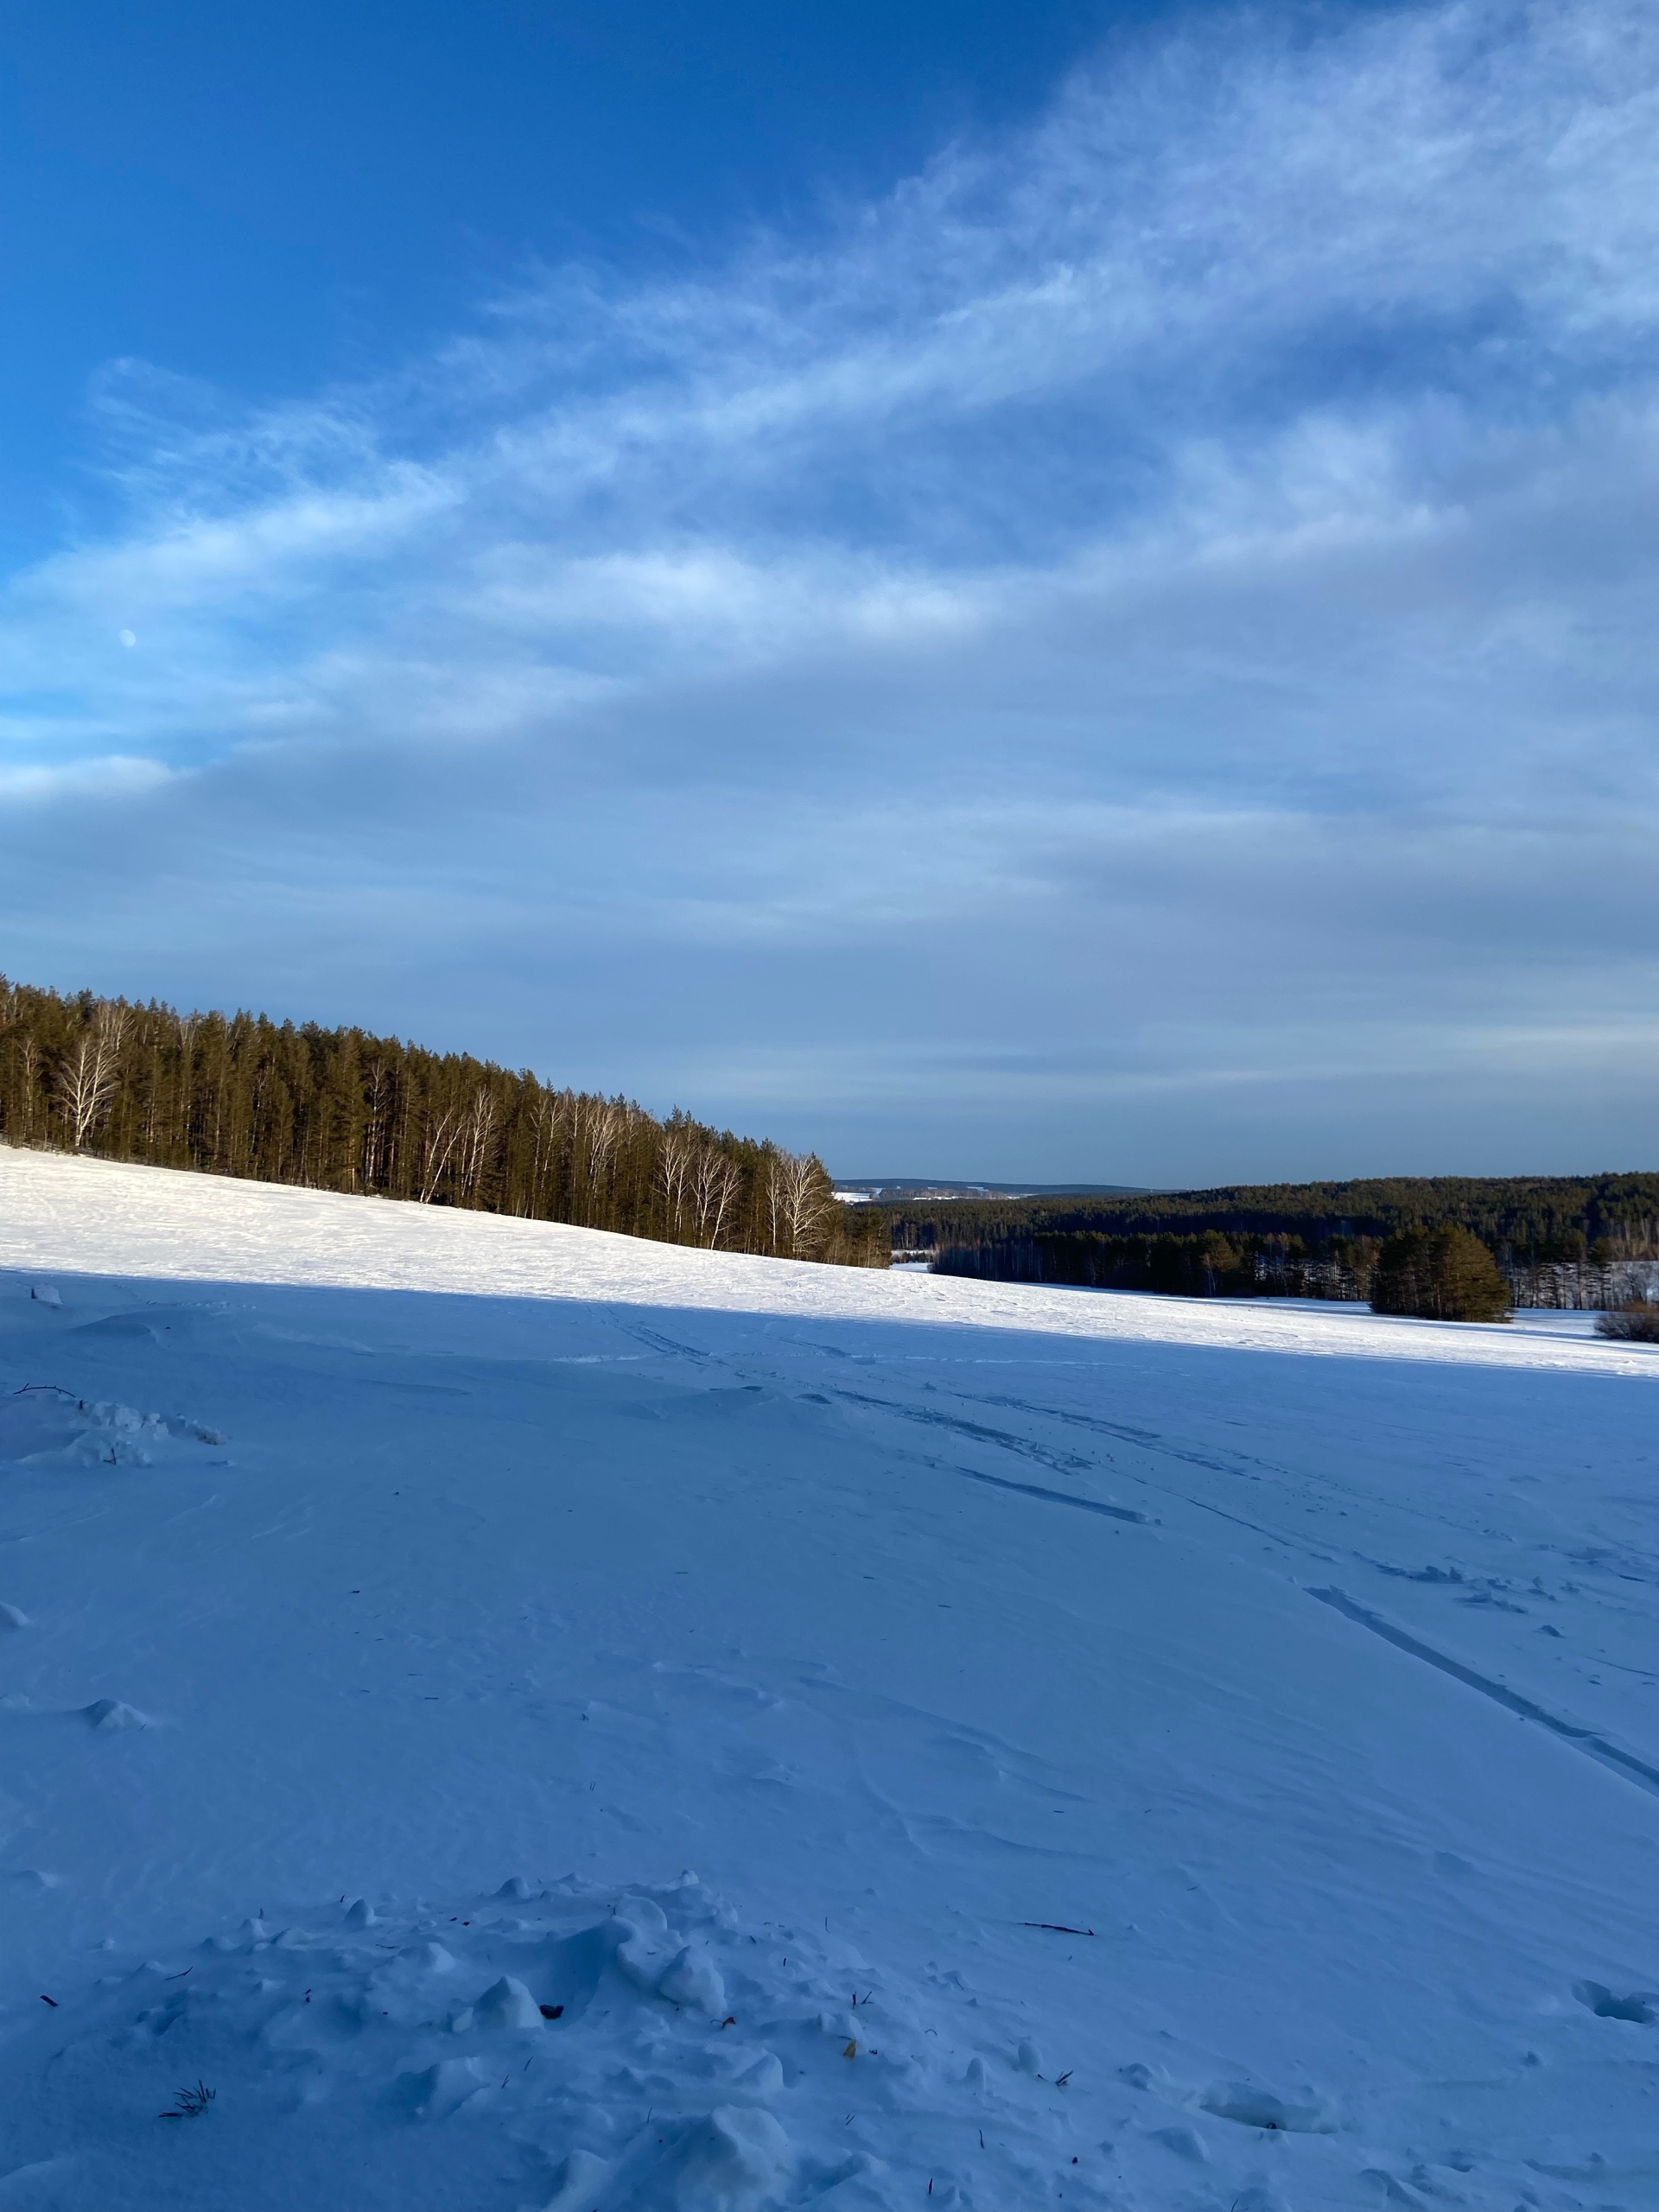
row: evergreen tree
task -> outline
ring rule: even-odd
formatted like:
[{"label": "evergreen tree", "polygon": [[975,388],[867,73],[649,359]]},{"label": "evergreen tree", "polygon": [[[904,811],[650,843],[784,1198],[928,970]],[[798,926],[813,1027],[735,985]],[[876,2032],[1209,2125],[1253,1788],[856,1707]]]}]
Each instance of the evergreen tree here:
[{"label": "evergreen tree", "polygon": [[1470,1231],[1454,1224],[1439,1229],[1411,1229],[1385,1243],[1378,1257],[1370,1300],[1376,1313],[1469,1322],[1509,1319],[1510,1305],[1508,1286],[1489,1248]]}]

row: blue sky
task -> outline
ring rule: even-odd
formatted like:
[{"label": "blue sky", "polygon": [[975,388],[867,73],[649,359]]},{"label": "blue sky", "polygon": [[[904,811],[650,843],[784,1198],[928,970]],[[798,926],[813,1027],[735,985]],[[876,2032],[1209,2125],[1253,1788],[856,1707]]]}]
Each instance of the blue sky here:
[{"label": "blue sky", "polygon": [[1141,1181],[1653,1165],[1659,1064],[1654,622],[1659,450],[1659,21],[1645,5],[1020,9],[70,6],[14,14],[1,60],[0,965],[16,976],[394,1029],[815,1147],[840,1170]]}]

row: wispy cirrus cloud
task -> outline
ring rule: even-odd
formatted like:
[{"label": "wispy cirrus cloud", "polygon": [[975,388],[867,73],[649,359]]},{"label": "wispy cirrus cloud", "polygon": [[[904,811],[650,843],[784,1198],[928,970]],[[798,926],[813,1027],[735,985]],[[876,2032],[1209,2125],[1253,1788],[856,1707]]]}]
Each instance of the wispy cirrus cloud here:
[{"label": "wispy cirrus cloud", "polygon": [[[1478,0],[1325,24],[1294,15],[1225,12],[1104,50],[1023,134],[950,149],[879,203],[830,212],[808,238],[760,237],[671,282],[586,270],[537,272],[397,378],[260,410],[117,366],[99,387],[118,518],[9,582],[0,798],[27,843],[13,935],[48,964],[135,963],[134,911],[175,988],[383,1019],[732,1113],[761,1097],[823,1144],[969,1146],[979,1165],[1173,1176],[1332,1164],[1344,1145],[1401,1130],[1419,1164],[1501,1121],[1512,1149],[1638,1142],[1650,1083],[1656,684],[1649,628],[1659,509],[1659,22],[1621,0],[1509,6]],[[1597,1100],[1575,1103],[1544,1040],[1519,1108],[1516,1038],[1560,1039],[1593,1001]],[[111,923],[64,938],[30,920],[92,869]],[[906,1084],[845,1086],[836,1068],[891,1066],[903,1048],[935,1071],[932,1124]],[[1212,1099],[1236,1079],[1267,1102],[1230,1153]],[[78,762],[151,763],[95,803]],[[1212,1115],[1181,1124],[1135,1101],[1183,1088]],[[1332,1074],[1309,1119],[1303,1047],[1314,1033]]]}]

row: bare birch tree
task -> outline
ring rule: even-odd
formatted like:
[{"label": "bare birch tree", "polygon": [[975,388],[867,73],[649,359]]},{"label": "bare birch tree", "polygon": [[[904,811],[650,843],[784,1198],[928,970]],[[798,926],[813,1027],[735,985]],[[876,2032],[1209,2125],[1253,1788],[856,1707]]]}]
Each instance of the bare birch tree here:
[{"label": "bare birch tree", "polygon": [[376,1188],[385,1164],[390,1132],[385,1122],[391,1095],[391,1072],[384,1060],[375,1059],[366,1071],[365,1103],[368,1113],[364,1132],[360,1171],[363,1188],[372,1192]]},{"label": "bare birch tree", "polygon": [[487,1086],[480,1084],[461,1120],[460,1181],[463,1202],[471,1205],[476,1201],[498,1116],[498,1103]]},{"label": "bare birch tree", "polygon": [[765,1211],[768,1251],[776,1255],[785,1250],[787,1237],[785,1198],[788,1183],[788,1156],[769,1141],[763,1147],[763,1165],[761,1175],[761,1198]]},{"label": "bare birch tree", "polygon": [[79,1152],[107,1113],[118,1087],[120,1058],[128,1026],[127,1010],[110,1001],[98,1001],[90,1023],[85,1027],[59,1074],[56,1094],[59,1109],[69,1127],[73,1148]]},{"label": "bare birch tree", "polygon": [[797,1258],[810,1257],[817,1246],[836,1201],[823,1166],[814,1155],[793,1155],[776,1150],[767,1161],[766,1192],[773,1249]]},{"label": "bare birch tree", "polygon": [[23,1112],[22,1134],[26,1141],[32,1136],[40,1086],[41,1053],[36,1041],[31,1034],[24,1033],[18,1053]]},{"label": "bare birch tree", "polygon": [[665,1224],[670,1237],[677,1242],[682,1236],[696,1147],[693,1139],[685,1130],[671,1127],[665,1131],[660,1144],[657,1164],[657,1183],[664,1205]]},{"label": "bare birch tree", "polygon": [[551,1165],[553,1149],[563,1119],[563,1094],[556,1094],[537,1087],[531,1115],[533,1141],[531,1180],[531,1195],[532,1201],[539,1200],[542,1186]]},{"label": "bare birch tree", "polygon": [[462,1134],[462,1117],[459,1109],[451,1108],[432,1116],[428,1122],[422,1180],[417,1196],[420,1203],[430,1204]]},{"label": "bare birch tree", "polygon": [[739,1165],[713,1145],[704,1145],[696,1154],[690,1173],[690,1192],[699,1243],[712,1249],[719,1244],[725,1225],[741,1190],[742,1176]]},{"label": "bare birch tree", "polygon": [[603,1184],[624,1129],[624,1117],[620,1109],[612,1102],[598,1098],[578,1097],[574,1120],[576,1149],[584,1180],[590,1194],[597,1194]]}]

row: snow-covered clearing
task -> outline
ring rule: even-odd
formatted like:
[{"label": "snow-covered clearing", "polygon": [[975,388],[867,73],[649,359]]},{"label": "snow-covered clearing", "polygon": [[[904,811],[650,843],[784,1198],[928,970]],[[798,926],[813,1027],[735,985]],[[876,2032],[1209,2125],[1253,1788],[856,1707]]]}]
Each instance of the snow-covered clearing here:
[{"label": "snow-covered clearing", "polygon": [[[793,1267],[520,1223],[0,1150],[0,1910],[4,1915],[0,2205],[7,2212],[351,2207],[353,2212],[760,2212],[762,2207],[1117,2205],[1193,2212],[1385,2205],[1659,2205],[1658,1354],[1584,1335],[1580,1316],[1464,1331],[1326,1308],[1215,1306]],[[215,2094],[198,2116],[158,2117],[198,2082]]]}]

